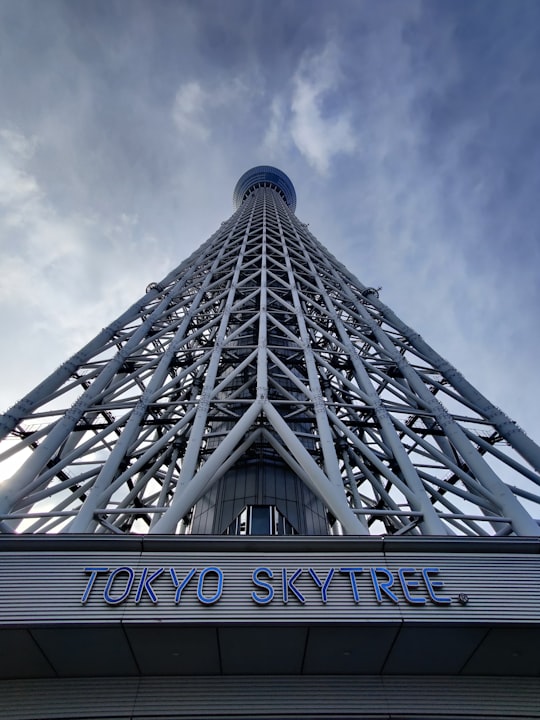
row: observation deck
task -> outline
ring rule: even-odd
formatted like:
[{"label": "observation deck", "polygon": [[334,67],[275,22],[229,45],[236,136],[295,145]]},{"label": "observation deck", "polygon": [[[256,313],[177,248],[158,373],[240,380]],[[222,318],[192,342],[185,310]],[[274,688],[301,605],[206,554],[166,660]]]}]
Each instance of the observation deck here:
[{"label": "observation deck", "polygon": [[279,193],[294,213],[296,206],[296,193],[293,184],[286,174],[277,168],[270,166],[256,166],[245,172],[238,181],[235,187],[233,195],[233,200],[235,211],[239,208],[244,200],[257,188],[262,187],[271,187]]}]

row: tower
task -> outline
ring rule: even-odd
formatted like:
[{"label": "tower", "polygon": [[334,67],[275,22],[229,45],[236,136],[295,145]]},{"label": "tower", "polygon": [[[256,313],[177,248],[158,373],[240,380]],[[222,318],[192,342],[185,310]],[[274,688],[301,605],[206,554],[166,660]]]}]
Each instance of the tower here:
[{"label": "tower", "polygon": [[203,246],[159,283],[150,283],[144,296],[2,418],[2,457],[16,470],[3,484],[0,499],[2,532],[257,534],[324,534],[536,535],[540,451],[514,423],[488,401],[381,302],[377,290],[360,284],[311,234],[295,215],[296,191],[285,173],[264,165],[245,172],[234,189],[235,212]]},{"label": "tower", "polygon": [[0,511],[0,716],[7,720],[106,717],[128,720],[173,719],[420,720],[467,718],[540,718],[540,544],[538,521],[540,449],[383,303],[376,289],[364,286],[323,247],[295,215],[296,195],[291,181],[278,169],[262,165],[243,174],[234,191],[235,212],[204,245],[160,282],[148,285],[145,295],[2,417]]},{"label": "tower", "polygon": [[159,283],[150,283],[144,296],[2,417],[0,458],[10,470],[0,489],[1,532],[5,533],[255,535],[337,535],[538,536],[540,450],[512,421],[492,405],[382,302],[376,289],[364,286],[318,242],[295,214],[296,194],[290,179],[276,167],[260,166],[245,172],[234,189],[235,212],[204,245]]}]

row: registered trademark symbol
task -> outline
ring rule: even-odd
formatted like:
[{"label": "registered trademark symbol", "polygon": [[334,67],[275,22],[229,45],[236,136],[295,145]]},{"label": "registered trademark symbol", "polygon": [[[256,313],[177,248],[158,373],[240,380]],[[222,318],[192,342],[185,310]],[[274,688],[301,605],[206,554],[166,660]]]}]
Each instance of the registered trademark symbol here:
[{"label": "registered trademark symbol", "polygon": [[458,596],[458,600],[460,604],[465,605],[469,602],[469,597],[468,595],[464,593],[460,593]]}]

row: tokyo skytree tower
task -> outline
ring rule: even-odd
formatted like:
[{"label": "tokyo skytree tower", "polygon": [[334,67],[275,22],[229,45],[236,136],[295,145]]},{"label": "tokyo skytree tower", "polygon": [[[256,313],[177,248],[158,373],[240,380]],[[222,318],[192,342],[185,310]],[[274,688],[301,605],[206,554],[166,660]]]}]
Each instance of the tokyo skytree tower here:
[{"label": "tokyo skytree tower", "polygon": [[125,533],[244,535],[378,535],[539,536],[540,450],[515,423],[485,398],[380,300],[377,290],[363,285],[323,247],[295,215],[296,195],[290,179],[277,168],[260,165],[243,174],[234,191],[235,212],[208,241],[160,282],[149,285],[146,294],[3,416],[0,423],[0,462],[5,468],[0,485],[0,533]]}]

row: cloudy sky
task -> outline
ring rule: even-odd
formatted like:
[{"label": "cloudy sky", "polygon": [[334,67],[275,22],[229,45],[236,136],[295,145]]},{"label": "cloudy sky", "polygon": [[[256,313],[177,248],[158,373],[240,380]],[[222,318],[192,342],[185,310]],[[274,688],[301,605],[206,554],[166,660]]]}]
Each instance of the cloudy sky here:
[{"label": "cloudy sky", "polygon": [[57,366],[204,241],[232,211],[232,192],[239,175],[255,164],[274,164],[290,175],[298,195],[297,215],[365,284],[382,287],[381,298],[538,441],[540,257],[540,4],[534,0],[397,0],[245,0],[68,0],[0,0],[0,298],[1,304],[0,409],[6,409]]}]

